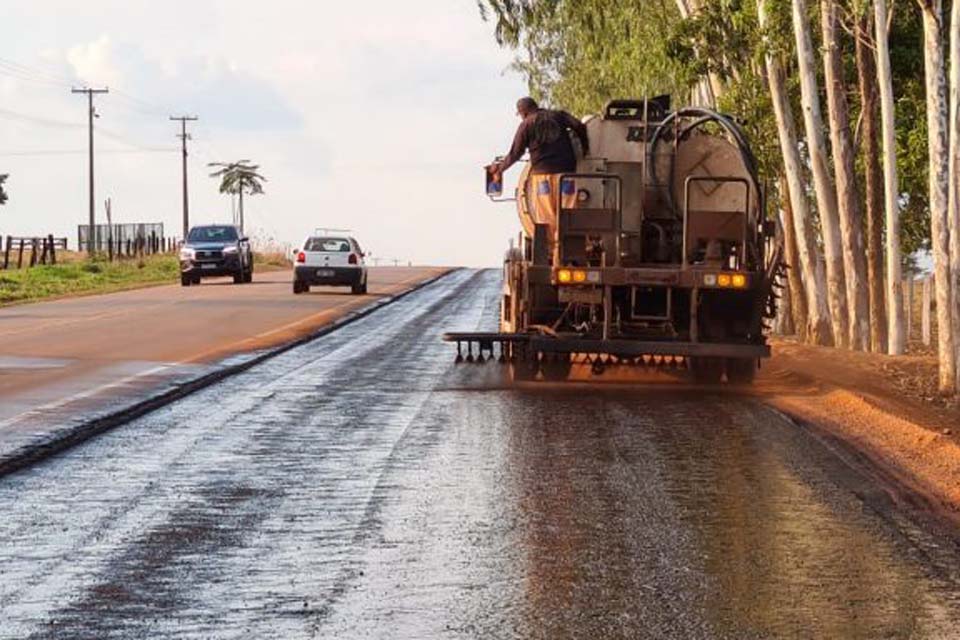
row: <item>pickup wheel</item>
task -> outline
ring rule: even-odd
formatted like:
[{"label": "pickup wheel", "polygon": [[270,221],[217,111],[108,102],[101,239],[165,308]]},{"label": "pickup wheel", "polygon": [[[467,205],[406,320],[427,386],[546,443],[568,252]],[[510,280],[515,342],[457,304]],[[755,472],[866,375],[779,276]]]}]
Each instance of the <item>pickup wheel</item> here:
[{"label": "pickup wheel", "polygon": [[185,274],[181,274],[181,286],[186,287],[190,286],[192,283],[192,278],[189,276]]},{"label": "pickup wheel", "polygon": [[234,284],[242,284],[245,280],[245,273],[242,267],[238,271],[233,274],[233,280]]},{"label": "pickup wheel", "polygon": [[310,288],[305,285],[298,280],[294,280],[293,285],[293,293],[297,295],[303,293]]}]

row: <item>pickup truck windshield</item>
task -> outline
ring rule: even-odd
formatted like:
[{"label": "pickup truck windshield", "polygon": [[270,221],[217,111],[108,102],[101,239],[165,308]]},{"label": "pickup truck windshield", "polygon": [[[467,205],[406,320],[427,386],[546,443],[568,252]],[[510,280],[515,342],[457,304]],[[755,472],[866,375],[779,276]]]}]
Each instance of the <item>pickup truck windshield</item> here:
[{"label": "pickup truck windshield", "polygon": [[197,227],[191,230],[188,236],[188,242],[235,242],[238,238],[237,233],[235,228],[230,226],[212,226],[208,227]]}]

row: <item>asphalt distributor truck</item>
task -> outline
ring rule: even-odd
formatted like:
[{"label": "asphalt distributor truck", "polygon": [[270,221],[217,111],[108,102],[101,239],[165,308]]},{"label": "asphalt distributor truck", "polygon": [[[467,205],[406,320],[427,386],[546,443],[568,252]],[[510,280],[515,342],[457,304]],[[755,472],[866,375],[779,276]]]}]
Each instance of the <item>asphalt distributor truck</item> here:
[{"label": "asphalt distributor truck", "polygon": [[[514,380],[566,380],[575,364],[587,364],[596,375],[612,364],[686,368],[699,383],[750,383],[761,359],[771,354],[764,333],[775,313],[780,279],[784,276],[781,235],[777,223],[766,219],[764,194],[753,155],[740,126],[730,117],[700,107],[671,111],[669,96],[648,99],[611,101],[600,115],[585,120],[590,142],[590,154],[579,159],[576,172],[560,176],[555,237],[550,238],[550,225],[536,223],[528,165],[520,177],[515,199],[522,225],[519,246],[511,247],[505,258],[499,333],[445,333],[444,339],[457,345],[457,362],[484,362],[492,359],[509,364]],[[492,199],[501,200],[502,189],[488,173],[487,187]]]}]

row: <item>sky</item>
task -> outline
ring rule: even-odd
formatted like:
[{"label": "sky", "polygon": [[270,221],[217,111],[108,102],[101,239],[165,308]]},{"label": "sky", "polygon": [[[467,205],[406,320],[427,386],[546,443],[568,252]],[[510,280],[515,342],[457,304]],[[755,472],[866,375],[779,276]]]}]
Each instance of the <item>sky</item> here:
[{"label": "sky", "polygon": [[108,87],[111,93],[96,97],[96,216],[104,222],[104,199],[111,198],[114,222],[159,222],[179,237],[181,226],[181,164],[177,124],[168,120],[171,115],[197,115],[200,121],[191,124],[189,179],[191,223],[230,222],[233,215],[230,195],[221,195],[206,163],[248,159],[261,166],[266,194],[245,199],[247,233],[257,240],[296,244],[317,227],[350,229],[372,258],[424,264],[495,266],[520,227],[511,204],[493,204],[483,195],[483,165],[508,148],[517,123],[514,102],[526,92],[521,77],[508,69],[513,55],[496,47],[492,25],[482,22],[475,0],[272,1],[180,0],[5,0],[0,30],[0,174],[7,173],[8,204],[0,208],[0,235],[67,235],[75,248],[77,227],[88,219],[86,97],[72,94],[71,87]]}]

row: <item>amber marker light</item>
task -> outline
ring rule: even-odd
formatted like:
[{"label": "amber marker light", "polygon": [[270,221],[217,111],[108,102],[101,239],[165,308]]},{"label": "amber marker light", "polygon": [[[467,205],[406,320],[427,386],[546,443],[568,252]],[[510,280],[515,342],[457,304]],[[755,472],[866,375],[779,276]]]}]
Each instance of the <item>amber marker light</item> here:
[{"label": "amber marker light", "polygon": [[585,271],[581,270],[575,270],[573,273],[573,281],[576,283],[582,283],[586,281],[587,275]]},{"label": "amber marker light", "polygon": [[741,274],[734,274],[732,277],[732,283],[733,287],[738,288],[745,288],[747,280],[745,275]]},{"label": "amber marker light", "polygon": [[731,284],[731,276],[728,274],[719,274],[717,277],[717,285],[721,287],[729,287]]},{"label": "amber marker light", "polygon": [[572,272],[568,269],[560,269],[557,273],[557,278],[558,282],[566,284],[571,282],[572,278]]}]

